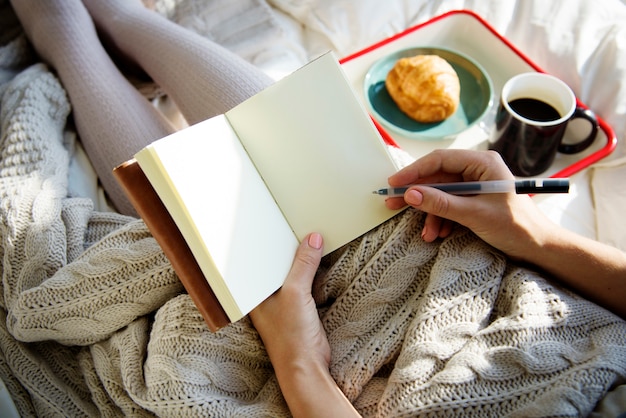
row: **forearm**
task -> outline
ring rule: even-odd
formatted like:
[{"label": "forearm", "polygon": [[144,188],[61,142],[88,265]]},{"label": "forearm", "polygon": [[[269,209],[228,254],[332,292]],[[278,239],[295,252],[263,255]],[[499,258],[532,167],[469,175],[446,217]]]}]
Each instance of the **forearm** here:
[{"label": "forearm", "polygon": [[537,236],[528,249],[524,259],[548,272],[562,283],[578,293],[626,319],[626,305],[624,301],[626,297],[626,253],[615,248],[584,237],[555,225],[549,230]]},{"label": "forearm", "polygon": [[293,416],[298,417],[353,417],[360,416],[341,391],[332,377],[329,370],[331,350],[311,292],[312,283],[322,255],[323,244],[321,235],[314,233],[307,236],[299,246],[291,269],[281,289],[271,296],[251,312],[250,316],[264,344],[275,371],[283,395]]},{"label": "forearm", "polygon": [[293,416],[297,418],[304,417],[356,417],[360,416],[349,401],[341,391],[325,366],[307,360],[303,361],[290,363],[281,361],[274,362],[280,367],[274,368],[284,397]]}]

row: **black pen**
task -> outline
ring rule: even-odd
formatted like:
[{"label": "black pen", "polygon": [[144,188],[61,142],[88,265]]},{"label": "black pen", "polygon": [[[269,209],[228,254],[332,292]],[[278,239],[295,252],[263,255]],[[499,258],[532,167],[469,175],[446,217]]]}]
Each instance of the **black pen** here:
[{"label": "black pen", "polygon": [[436,188],[451,194],[460,195],[468,195],[494,193],[505,193],[514,192],[518,194],[569,193],[569,179],[565,178],[537,178],[539,179],[517,180],[473,181],[469,182],[442,183],[426,184],[417,184],[399,187],[380,188],[372,193],[387,197],[396,197],[403,196],[406,191],[411,187],[416,186],[426,186]]}]

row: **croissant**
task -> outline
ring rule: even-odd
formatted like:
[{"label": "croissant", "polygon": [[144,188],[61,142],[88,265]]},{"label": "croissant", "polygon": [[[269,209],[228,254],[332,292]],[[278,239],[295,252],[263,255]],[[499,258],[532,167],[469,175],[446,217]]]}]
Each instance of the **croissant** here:
[{"label": "croissant", "polygon": [[431,123],[443,121],[450,116],[457,110],[460,99],[460,82],[457,74],[453,67],[444,59],[436,55],[419,55],[411,57],[399,59],[386,77],[385,84],[390,95],[401,111],[414,120],[424,123]]}]

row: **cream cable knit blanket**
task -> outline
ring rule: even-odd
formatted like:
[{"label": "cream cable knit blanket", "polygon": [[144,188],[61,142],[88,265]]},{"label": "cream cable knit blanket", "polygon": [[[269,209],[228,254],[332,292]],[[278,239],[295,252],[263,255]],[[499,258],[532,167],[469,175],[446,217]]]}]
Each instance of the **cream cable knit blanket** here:
[{"label": "cream cable knit blanket", "polygon": [[[88,199],[67,197],[68,153],[74,140],[65,122],[71,107],[59,82],[41,63],[21,72],[0,88],[0,247],[2,281],[0,335],[0,374],[22,416],[289,416],[264,349],[254,329],[244,320],[214,334],[209,332],[160,250],[141,221],[115,214],[94,212]],[[342,389],[364,415],[391,417],[407,415],[478,416],[585,416],[611,385],[626,377],[626,322],[531,272],[515,266],[462,227],[444,241],[426,245],[418,234],[422,216],[409,210],[327,258],[313,289],[333,351],[332,373]],[[23,39],[0,50],[2,70],[18,68]]]}]

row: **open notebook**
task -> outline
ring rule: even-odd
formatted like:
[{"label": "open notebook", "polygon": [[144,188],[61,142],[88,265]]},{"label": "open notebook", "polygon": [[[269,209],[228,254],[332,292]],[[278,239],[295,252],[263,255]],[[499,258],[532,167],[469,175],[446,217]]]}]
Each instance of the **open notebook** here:
[{"label": "open notebook", "polygon": [[[373,228],[394,215],[372,191],[386,184],[386,179],[397,169],[371,119],[352,91],[336,58],[330,53],[320,57],[224,114],[199,123],[155,142],[135,155],[135,159],[116,168],[116,175],[153,234],[161,245],[196,304],[219,303],[223,311],[220,325],[208,323],[214,329],[241,318],[280,287],[290,268],[297,245],[308,232],[320,232],[324,237],[326,254],[336,249]],[[205,301],[202,294],[193,295],[198,288],[174,260],[182,247],[189,247],[183,263],[195,261],[216,299]],[[157,228],[169,216],[186,245],[172,244],[171,227],[165,236]],[[148,184],[153,188],[167,213],[154,209],[158,205],[142,196]],[[142,172],[148,180],[138,187],[137,178]],[[200,308],[206,320],[213,308]]]}]

